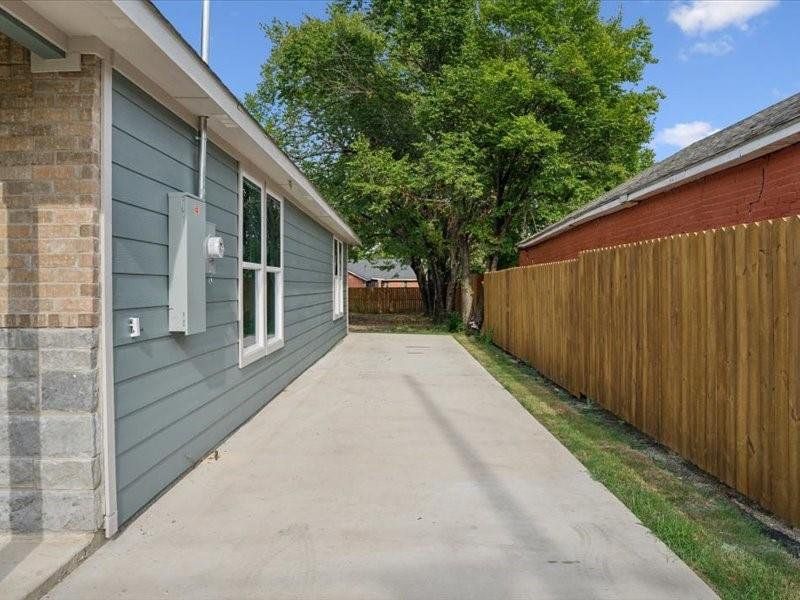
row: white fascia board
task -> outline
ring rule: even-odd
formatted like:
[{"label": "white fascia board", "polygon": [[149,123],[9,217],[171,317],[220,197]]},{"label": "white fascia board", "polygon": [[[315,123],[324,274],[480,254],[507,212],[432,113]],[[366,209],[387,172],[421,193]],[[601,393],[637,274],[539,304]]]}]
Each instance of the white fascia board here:
[{"label": "white fascia board", "polygon": [[[258,123],[252,118],[228,89],[213,73],[197,54],[183,41],[150,3],[137,0],[113,0],[115,5],[134,25],[169,57],[219,108],[219,113],[226,116],[271,159],[288,178],[292,188],[300,191],[295,200],[301,204],[305,202],[310,205],[302,206],[326,228],[339,236],[350,244],[360,244],[360,240],[352,230],[324,200],[319,193],[301,171],[266,134]],[[143,73],[147,74],[147,65],[136,65]]]},{"label": "white fascia board", "polygon": [[766,135],[762,136],[717,156],[697,164],[677,173],[661,179],[641,189],[624,195],[576,217],[566,219],[552,228],[520,242],[516,247],[523,249],[537,245],[553,237],[587,222],[632,206],[647,198],[714,173],[760,157],[800,141],[800,120]]}]

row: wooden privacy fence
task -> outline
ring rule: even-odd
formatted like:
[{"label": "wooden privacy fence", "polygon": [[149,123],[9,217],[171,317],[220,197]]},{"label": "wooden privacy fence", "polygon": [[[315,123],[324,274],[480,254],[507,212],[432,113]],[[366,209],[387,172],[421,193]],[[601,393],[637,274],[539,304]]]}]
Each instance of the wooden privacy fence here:
[{"label": "wooden privacy fence", "polygon": [[390,313],[423,313],[423,306],[419,288],[349,288],[348,292],[349,298],[349,310],[353,313],[379,314]]},{"label": "wooden privacy fence", "polygon": [[575,395],[585,395],[728,484],[794,524],[800,524],[800,217],[783,219],[676,236],[582,253],[577,259],[485,274],[484,292],[486,300],[484,330],[490,331],[496,344],[523,359]]}]

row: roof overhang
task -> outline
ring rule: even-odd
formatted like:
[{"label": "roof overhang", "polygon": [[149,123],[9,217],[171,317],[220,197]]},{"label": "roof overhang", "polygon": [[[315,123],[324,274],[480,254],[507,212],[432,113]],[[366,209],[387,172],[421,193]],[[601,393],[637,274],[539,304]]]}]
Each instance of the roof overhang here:
[{"label": "roof overhang", "polygon": [[386,281],[409,282],[415,282],[418,280],[415,278],[385,277],[378,277],[366,276],[358,273],[354,271],[348,269],[348,274],[352,275],[357,278],[363,281]]},{"label": "roof overhang", "polygon": [[301,171],[264,131],[233,94],[154,6],[148,0],[0,0],[0,7],[52,46],[68,51],[86,51],[88,46],[107,48],[115,66],[125,74],[133,70],[145,78],[183,109],[183,115],[209,116],[209,131],[214,141],[220,140],[277,184],[289,199],[316,221],[347,244],[360,244],[359,239],[349,226],[325,201],[313,185]]},{"label": "roof overhang", "polygon": [[11,14],[0,8],[0,32],[12,39],[40,57],[46,59],[60,59],[66,56],[65,50],[21,21]]},{"label": "roof overhang", "polygon": [[370,279],[373,281],[388,282],[414,282],[418,280],[409,278],[385,278],[375,277]]},{"label": "roof overhang", "polygon": [[587,211],[579,210],[564,219],[545,228],[541,231],[517,244],[518,249],[529,248],[596,219],[630,207],[656,195],[705,177],[712,174],[755,159],[800,142],[800,121],[795,121],[770,133],[751,140],[737,147],[697,163],[677,173],[665,177],[641,188],[622,195]]}]

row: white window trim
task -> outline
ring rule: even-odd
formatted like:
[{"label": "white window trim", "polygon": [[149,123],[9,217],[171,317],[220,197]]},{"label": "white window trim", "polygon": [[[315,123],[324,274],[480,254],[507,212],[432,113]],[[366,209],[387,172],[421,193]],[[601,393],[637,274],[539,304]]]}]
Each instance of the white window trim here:
[{"label": "white window trim", "polygon": [[[280,267],[274,267],[266,265],[266,249],[263,257],[265,273],[276,273],[276,296],[277,298],[275,310],[275,336],[270,340],[266,334],[267,319],[266,318],[266,307],[265,305],[264,321],[266,345],[266,355],[284,347],[284,233],[284,207],[285,201],[282,197],[267,190],[264,198],[265,216],[267,215],[266,210],[266,206],[267,196],[270,196],[279,202],[280,208]],[[263,221],[266,228],[266,217]],[[266,290],[266,275],[265,277],[265,292]]]},{"label": "white window trim", "polygon": [[[264,186],[260,183],[258,178],[240,169],[239,178],[239,184],[238,269],[237,273],[238,285],[239,358],[240,368],[250,364],[266,355],[264,318],[266,313],[264,304],[265,294],[265,279],[262,267],[265,260],[264,254],[266,249],[265,236],[266,231],[264,214],[265,200]],[[243,260],[244,224],[244,183],[245,179],[259,188],[261,195],[261,263],[250,263]],[[256,343],[246,348],[244,346],[243,307],[243,278],[242,273],[244,269],[257,270],[256,283]]]},{"label": "white window trim", "polygon": [[[267,188],[263,181],[244,170],[239,171],[239,182],[238,269],[237,273],[238,285],[239,362],[240,369],[268,355],[284,346],[284,302],[283,298],[284,284],[284,199]],[[244,262],[243,257],[244,192],[243,185],[245,179],[259,188],[261,195],[261,263]],[[242,272],[245,269],[257,271],[256,284],[256,343],[246,348],[244,346],[243,309],[243,281]],[[276,199],[280,204],[280,229],[281,247],[280,267],[267,266],[267,195]],[[276,282],[276,295],[277,299],[275,314],[276,335],[269,341],[267,334],[267,276],[268,272],[277,273]]]},{"label": "white window trim", "polygon": [[[343,317],[345,313],[345,297],[344,293],[345,279],[344,275],[345,271],[344,264],[344,243],[333,235],[332,252],[332,293],[333,299],[332,314],[333,320],[337,320]],[[339,267],[339,271],[338,278],[336,273],[337,251],[337,244],[339,249],[338,257]],[[337,311],[337,304],[341,304],[341,309]],[[337,278],[339,285],[337,289]]]}]

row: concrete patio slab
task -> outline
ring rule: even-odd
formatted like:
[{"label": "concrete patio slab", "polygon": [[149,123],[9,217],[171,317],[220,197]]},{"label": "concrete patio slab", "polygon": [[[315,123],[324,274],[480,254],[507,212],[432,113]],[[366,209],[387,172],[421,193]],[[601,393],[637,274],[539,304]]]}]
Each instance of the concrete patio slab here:
[{"label": "concrete patio slab", "polygon": [[153,504],[121,534],[100,549],[48,595],[52,600],[126,598],[322,598],[429,599],[549,598],[682,599],[716,597],[706,584],[659,541],[509,394],[451,337],[420,335],[352,334],[221,446],[218,459],[208,459]]},{"label": "concrete patio slab", "polygon": [[48,532],[39,534],[0,534],[0,598],[7,600],[19,600],[39,597],[43,591],[48,589],[103,541],[101,534]]}]

